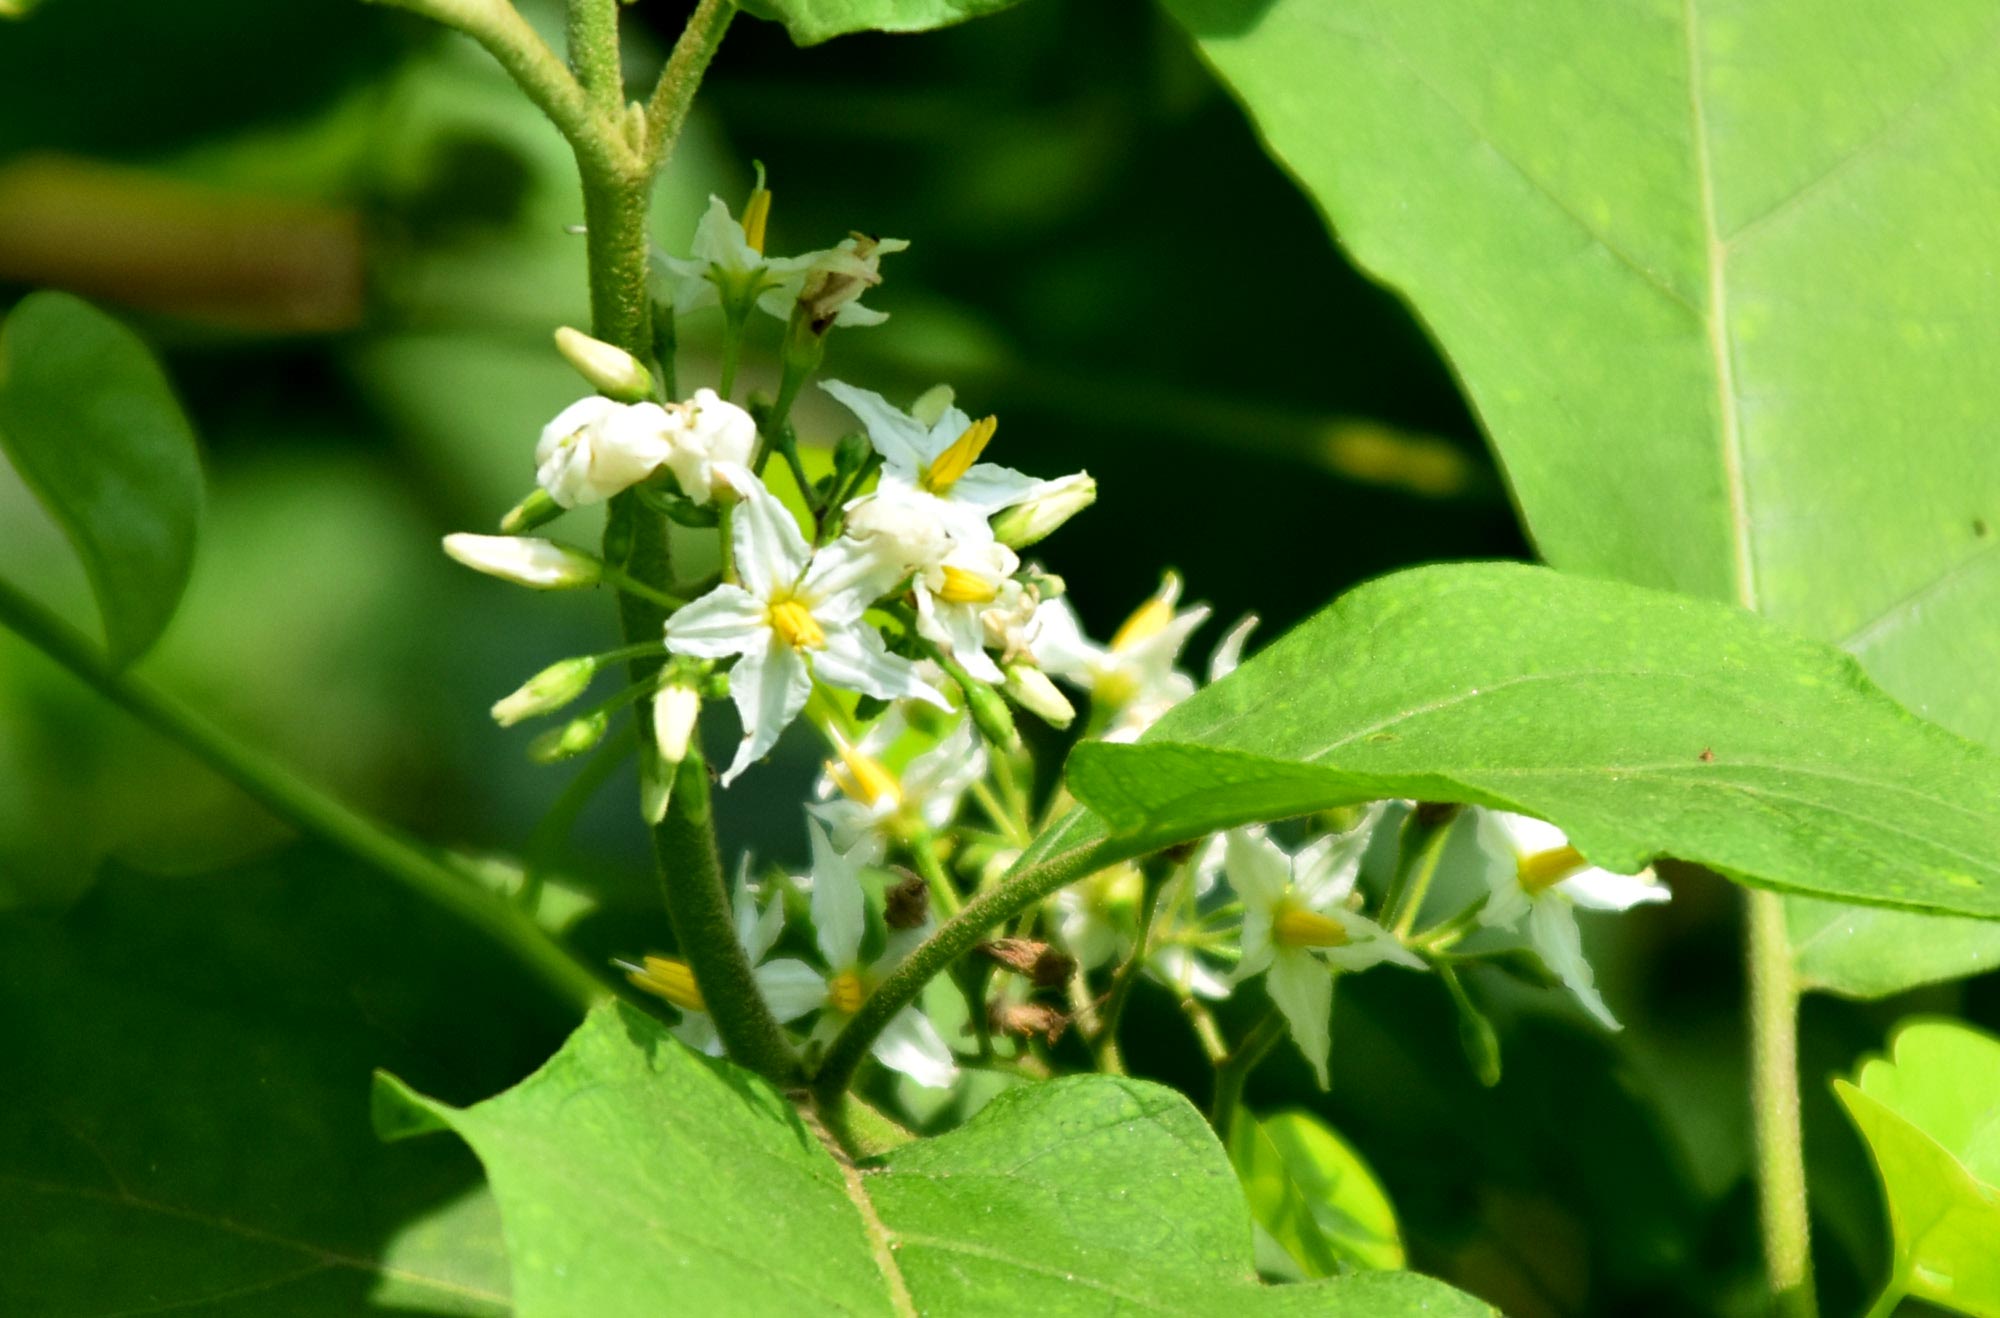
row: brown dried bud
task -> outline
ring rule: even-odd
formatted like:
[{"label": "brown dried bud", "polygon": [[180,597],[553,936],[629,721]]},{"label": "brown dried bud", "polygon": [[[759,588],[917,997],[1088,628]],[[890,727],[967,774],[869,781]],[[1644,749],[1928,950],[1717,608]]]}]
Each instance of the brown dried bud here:
[{"label": "brown dried bud", "polygon": [[1037,987],[1051,987],[1064,984],[1075,968],[1075,959],[1044,942],[1020,938],[1002,938],[977,945],[977,950],[1008,970],[1029,977]]},{"label": "brown dried bud", "polygon": [[1052,1006],[1041,1003],[1007,1003],[995,998],[988,1006],[989,1027],[995,1032],[1020,1037],[1041,1036],[1052,1046],[1058,1042],[1070,1024],[1069,1016]]},{"label": "brown dried bud", "polygon": [[916,929],[924,925],[930,914],[930,900],[929,885],[919,874],[898,867],[898,872],[904,876],[901,881],[886,889],[884,895],[884,920],[889,929],[902,930]]}]

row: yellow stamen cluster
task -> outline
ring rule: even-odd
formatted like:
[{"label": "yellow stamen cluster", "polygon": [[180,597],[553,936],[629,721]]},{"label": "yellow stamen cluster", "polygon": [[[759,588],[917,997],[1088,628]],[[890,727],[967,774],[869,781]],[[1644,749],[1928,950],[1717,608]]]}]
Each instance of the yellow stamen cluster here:
[{"label": "yellow stamen cluster", "polygon": [[1520,857],[1517,863],[1518,878],[1523,891],[1532,896],[1556,885],[1587,866],[1588,862],[1573,846],[1564,846]]},{"label": "yellow stamen cluster", "polygon": [[950,446],[927,466],[921,477],[921,487],[934,494],[943,495],[975,464],[997,431],[997,416],[988,416],[971,424]]},{"label": "yellow stamen cluster", "polygon": [[1325,948],[1342,946],[1351,940],[1345,927],[1333,917],[1288,902],[1279,912],[1273,922],[1273,939],[1281,945],[1296,948],[1319,947]]},{"label": "yellow stamen cluster", "polygon": [[823,647],[826,641],[823,629],[805,605],[794,599],[786,599],[770,605],[769,618],[771,626],[786,643],[797,649],[815,649]]},{"label": "yellow stamen cluster", "polygon": [[943,582],[934,593],[938,599],[950,604],[981,604],[993,601],[999,594],[999,585],[976,573],[947,565],[942,567]]},{"label": "yellow stamen cluster", "polygon": [[1173,620],[1173,606],[1162,597],[1154,596],[1132,613],[1113,636],[1109,649],[1115,652],[1127,651],[1165,630]]},{"label": "yellow stamen cluster", "polygon": [[663,998],[673,1005],[687,1011],[706,1012],[705,1004],[691,968],[683,961],[647,954],[642,967],[628,971],[628,978],[634,986]]},{"label": "yellow stamen cluster", "polygon": [[877,759],[851,746],[841,746],[839,763],[827,764],[828,775],[848,797],[870,807],[886,801],[892,808],[901,802],[901,788],[894,774]]},{"label": "yellow stamen cluster", "polygon": [[858,973],[852,970],[847,970],[833,976],[828,982],[828,1003],[833,1010],[844,1015],[851,1015],[858,1012],[868,996],[866,987]]},{"label": "yellow stamen cluster", "polygon": [[760,187],[753,191],[746,204],[742,218],[742,226],[747,245],[761,255],[765,248],[766,232],[772,197],[768,190]]}]

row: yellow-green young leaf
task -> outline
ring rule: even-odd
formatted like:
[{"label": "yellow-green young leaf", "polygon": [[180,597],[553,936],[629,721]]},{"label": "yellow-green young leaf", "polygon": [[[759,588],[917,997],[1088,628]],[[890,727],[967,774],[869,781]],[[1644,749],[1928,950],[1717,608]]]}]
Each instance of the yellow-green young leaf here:
[{"label": "yellow-green young leaf", "polygon": [[1136,850],[1232,826],[1381,797],[1463,801],[1524,811],[1554,821],[1593,863],[1628,873],[1663,855],[1693,861],[1753,884],[1855,900],[2000,918],[2000,757],[1911,715],[1876,688],[1849,656],[1725,605],[1517,564],[1438,566],[1399,573],[1358,588],[1165,716],[1135,745],[1084,743],[1070,757],[1069,788]]},{"label": "yellow-green young leaf", "polygon": [[941,28],[1011,7],[1019,0],[747,0],[741,7],[755,16],[783,23],[797,46],[810,46],[841,35],[867,31],[907,33]]},{"label": "yellow-green young leaf", "polygon": [[127,663],[149,648],[168,624],[187,582],[203,499],[200,465],[191,429],[151,351],[130,329],[67,293],[43,292],[24,298],[0,325],[0,447],[64,530],[88,573],[104,624],[109,654],[114,663]]},{"label": "yellow-green young leaf", "polygon": [[1921,1021],[1901,1026],[1892,1041],[1890,1059],[1874,1058],[1863,1065],[1856,1085],[1836,1080],[1836,1091],[1866,1140],[1883,1183],[1891,1223],[1893,1255],[1886,1289],[1983,1318],[2000,1318],[2000,1040],[1952,1021]]},{"label": "yellow-green young leaf", "polygon": [[[1924,716],[1989,745],[2000,745],[2000,463],[2000,267],[1988,260],[2000,175],[2000,18],[1988,0],[1857,6],[1846,0],[1678,0],[1577,4],[1537,0],[1165,0],[1358,264],[1407,297],[1448,356],[1489,434],[1537,547],[1553,566],[1738,602],[1854,653],[1890,693]],[[1813,939],[1808,982],[1854,993],[1879,993],[2000,962],[2000,929],[1938,929],[1911,915],[1851,921],[1809,909],[1795,912],[1795,931]]]},{"label": "yellow-green young leaf", "polygon": [[1332,1130],[1307,1112],[1290,1111],[1259,1119],[1239,1110],[1230,1130],[1228,1150],[1258,1225],[1283,1248],[1304,1276],[1326,1276],[1354,1270],[1392,1270],[1404,1267],[1405,1258],[1392,1205],[1362,1158]]},{"label": "yellow-green young leaf", "polygon": [[782,1095],[740,1068],[690,1052],[651,1017],[620,1005],[598,1010],[545,1068],[512,1090],[464,1110],[422,1098],[385,1076],[377,1088],[378,1127],[396,1136],[448,1126],[474,1147],[498,1197],[514,1269],[514,1298],[522,1318],[643,1312],[665,1303],[687,1313],[799,1313],[1083,1316],[1117,1312],[1376,1317],[1490,1315],[1485,1305],[1412,1273],[1379,1273],[1300,1286],[1262,1287],[1252,1274],[1250,1218],[1225,1154],[1185,1098],[1156,1084],[1105,1077],[1076,1077],[1007,1090],[958,1131],[903,1146],[858,1168],[835,1159]]}]

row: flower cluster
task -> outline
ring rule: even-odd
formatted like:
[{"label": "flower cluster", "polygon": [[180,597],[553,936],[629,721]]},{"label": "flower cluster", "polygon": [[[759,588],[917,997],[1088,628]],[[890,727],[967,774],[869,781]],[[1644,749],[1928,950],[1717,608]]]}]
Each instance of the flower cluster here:
[{"label": "flower cluster", "polygon": [[[1061,578],[1021,556],[1097,498],[1087,472],[1041,478],[987,460],[1000,423],[965,412],[942,385],[905,406],[838,379],[817,386],[859,424],[825,476],[811,479],[788,420],[830,330],[882,321],[858,299],[881,282],[880,259],[907,244],[859,236],[796,258],[765,254],[770,195],[760,184],[740,219],[713,199],[686,258],[660,258],[661,299],[677,317],[719,307],[725,322],[723,379],[674,402],[631,355],[566,329],[557,343],[595,388],[545,426],[534,454],[537,490],[504,524],[512,536],[449,536],[446,548],[464,563],[539,589],[605,584],[652,603],[664,628],[618,652],[560,660],[493,708],[505,725],[562,710],[620,659],[641,661],[636,685],[534,742],[534,754],[554,760],[596,747],[621,705],[650,701],[649,783],[697,752],[702,709],[727,696],[738,732],[721,784],[734,784],[801,722],[823,741],[826,766],[805,821],[813,863],[800,875],[738,873],[733,892],[736,942],[769,1009],[811,1059],[917,945],[973,891],[1000,878],[1032,837],[1070,804],[1015,733],[1014,707],[1063,730],[1088,706],[1074,737],[1132,741],[1201,685],[1182,657],[1211,610],[1186,604],[1173,572],[1103,643],[1089,636]],[[876,1059],[925,1088],[950,1088],[967,1064],[1000,1060],[1043,1066],[1071,1027],[1092,1049],[1115,1043],[1118,1010],[1138,979],[1178,997],[1211,1043],[1220,1004],[1251,985],[1325,1086],[1336,978],[1384,966],[1441,974],[1461,1011],[1476,1012],[1458,977],[1482,961],[1568,990],[1591,1016],[1616,1029],[1583,954],[1576,910],[1621,910],[1668,896],[1651,873],[1624,877],[1593,868],[1552,824],[1507,812],[1380,802],[1289,826],[1236,828],[1170,854],[1116,865],[1074,883],[997,935],[980,967],[951,977],[960,1001],[942,1016],[906,1005],[872,1043]],[[604,501],[714,532],[721,572],[693,586],[635,579],[619,561],[520,533],[566,510]],[[689,1044],[719,1052],[716,1028],[688,959],[649,954],[624,965],[632,983],[674,1006]],[[744,320],[756,309],[787,321],[779,395],[741,407],[729,397]],[[1205,681],[1229,680],[1257,621],[1245,617],[1211,648]],[[766,477],[777,453],[795,491]],[[646,802],[656,822],[667,807],[661,787]]]}]

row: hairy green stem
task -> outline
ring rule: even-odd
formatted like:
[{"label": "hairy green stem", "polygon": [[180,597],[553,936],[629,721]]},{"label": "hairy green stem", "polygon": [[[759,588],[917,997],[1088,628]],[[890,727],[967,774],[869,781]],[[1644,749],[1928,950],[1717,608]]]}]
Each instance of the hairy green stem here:
[{"label": "hairy green stem", "polygon": [[1810,1251],[1809,1212],[1803,1149],[1797,1051],[1799,995],[1782,894],[1763,890],[1747,892],[1753,1116],[1756,1136],[1760,1218],[1768,1282],[1774,1298],[1774,1311],[1786,1318],[1817,1318]]},{"label": "hairy green stem", "polygon": [[1225,1140],[1241,1103],[1242,1094],[1249,1075],[1284,1034],[1284,1018],[1273,1008],[1252,1029],[1217,1065],[1211,1109],[1211,1126]]},{"label": "hairy green stem", "polygon": [[484,890],[406,838],[369,819],[295,776],[284,765],[241,743],[176,698],[109,664],[87,638],[11,587],[0,582],[0,621],[105,697],[176,742],[279,817],[305,832],[332,844],[392,878],[426,900],[460,918],[499,944],[579,1013],[613,994],[603,981],[537,925],[532,916],[498,894]]},{"label": "hairy green stem", "polygon": [[1126,1074],[1117,1034],[1123,1014],[1137,980],[1149,957],[1154,923],[1157,918],[1161,894],[1176,878],[1170,877],[1165,881],[1146,884],[1137,921],[1138,935],[1132,954],[1118,970],[1107,993],[1097,1032],[1091,1043],[1098,1069],[1106,1074],[1119,1075]]},{"label": "hairy green stem", "polygon": [[566,0],[566,34],[570,64],[591,102],[602,115],[618,113],[623,108],[623,89],[618,32],[618,0]]},{"label": "hairy green stem", "polygon": [[734,0],[700,0],[672,51],[646,107],[647,136],[643,152],[644,167],[649,176],[661,170],[670,157],[683,128],[696,91],[736,12]]},{"label": "hairy green stem", "polygon": [[876,1037],[898,1011],[915,999],[925,984],[966,954],[994,928],[1068,883],[1138,852],[1125,841],[1108,839],[1100,823],[1079,808],[1044,832],[998,884],[973,900],[907,957],[870,997],[836,1037],[815,1077],[815,1088],[824,1101],[834,1100],[845,1090]]}]

